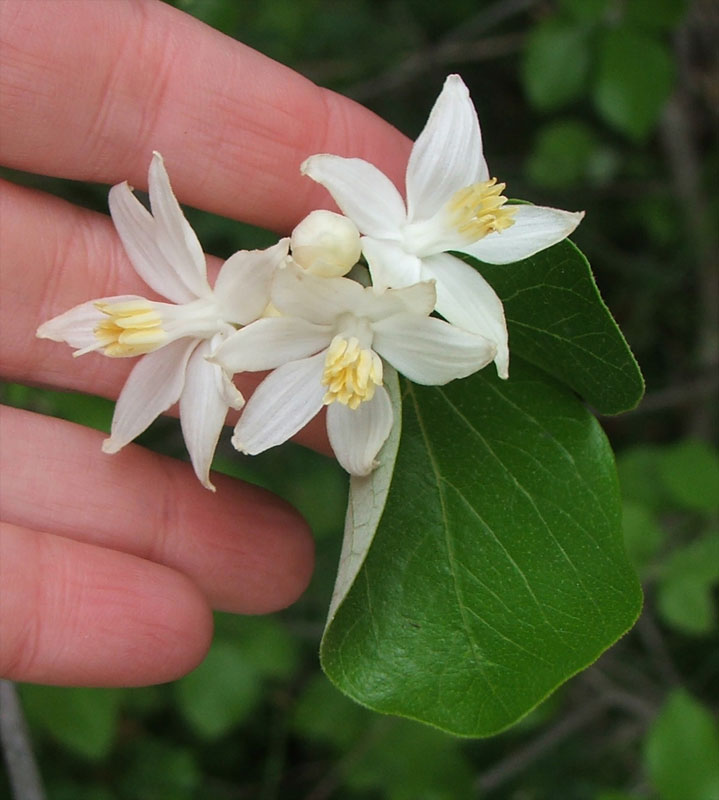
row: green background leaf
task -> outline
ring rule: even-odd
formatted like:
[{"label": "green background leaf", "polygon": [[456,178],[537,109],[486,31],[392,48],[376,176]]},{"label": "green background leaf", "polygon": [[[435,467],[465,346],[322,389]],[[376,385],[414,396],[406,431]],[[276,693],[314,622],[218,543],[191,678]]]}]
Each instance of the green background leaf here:
[{"label": "green background leaf", "polygon": [[647,771],[662,800],[715,800],[719,795],[719,732],[716,721],[708,710],[682,689],[672,693],[652,725],[646,742],[645,763]]},{"label": "green background leaf", "polygon": [[594,98],[597,109],[607,123],[636,141],[642,141],[652,131],[669,96],[674,82],[674,66],[669,51],[659,40],[628,28],[617,28],[607,32],[602,44]]},{"label": "green background leaf", "polygon": [[598,423],[573,394],[517,358],[509,381],[502,382],[488,370],[444,387],[418,387],[404,383],[403,429],[394,476],[384,512],[367,559],[322,639],[321,657],[326,674],[348,695],[374,709],[419,719],[458,734],[488,736],[515,722],[570,676],[586,666],[633,624],[642,596],[622,546],[619,494],[612,453]]},{"label": "green background leaf", "polygon": [[[601,298],[586,258],[570,241],[564,241],[525,260],[509,265],[482,264],[477,267],[503,301],[509,332],[509,340],[512,357],[519,356],[569,385],[600,413],[615,414],[635,407],[643,395],[644,385],[640,370],[624,338]],[[513,369],[510,363],[510,382],[513,376]]]}]

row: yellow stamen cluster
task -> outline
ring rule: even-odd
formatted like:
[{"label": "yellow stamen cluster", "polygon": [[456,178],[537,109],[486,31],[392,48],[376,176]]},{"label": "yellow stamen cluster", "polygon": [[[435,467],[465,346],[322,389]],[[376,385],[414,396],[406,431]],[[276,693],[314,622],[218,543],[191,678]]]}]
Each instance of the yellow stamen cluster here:
[{"label": "yellow stamen cluster", "polygon": [[459,190],[451,199],[447,207],[452,226],[471,241],[477,241],[492,232],[501,232],[515,223],[513,217],[516,212],[516,207],[503,207],[507,199],[502,193],[506,187],[505,183],[497,183],[496,177],[490,180],[476,183]]},{"label": "yellow stamen cluster", "polygon": [[328,388],[323,400],[325,406],[337,401],[353,410],[357,408],[361,402],[371,400],[374,395],[376,387],[382,385],[383,377],[382,361],[374,351],[368,348],[361,348],[356,337],[344,338],[338,335],[334,337],[327,352],[322,380],[322,384]]},{"label": "yellow stamen cluster", "polygon": [[163,329],[161,315],[145,300],[133,300],[127,302],[110,304],[102,302],[95,303],[97,309],[107,316],[94,328],[94,334],[99,342],[104,354],[111,357],[126,357],[144,354],[156,349],[166,341],[167,335]]}]

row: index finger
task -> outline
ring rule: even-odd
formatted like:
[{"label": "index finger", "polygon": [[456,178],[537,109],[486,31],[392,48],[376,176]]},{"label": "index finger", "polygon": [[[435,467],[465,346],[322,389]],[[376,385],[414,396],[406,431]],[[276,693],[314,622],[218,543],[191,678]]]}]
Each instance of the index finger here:
[{"label": "index finger", "polygon": [[394,179],[401,182],[410,144],[397,130],[357,103],[317,86],[300,75],[158,0],[49,0],[4,0],[0,5],[0,108],[0,137],[6,166],[62,177],[111,183],[126,180],[143,188],[152,150],[162,151],[171,170],[173,187],[180,200],[210,211],[282,231],[288,231],[307,211],[331,202],[323,189],[300,175],[299,166],[311,153],[326,152],[369,159]]}]

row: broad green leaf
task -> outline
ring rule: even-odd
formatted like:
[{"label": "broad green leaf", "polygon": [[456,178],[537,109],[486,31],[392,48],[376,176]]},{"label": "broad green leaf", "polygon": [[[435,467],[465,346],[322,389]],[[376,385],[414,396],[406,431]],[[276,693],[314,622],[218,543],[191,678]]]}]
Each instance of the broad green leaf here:
[{"label": "broad green leaf", "polygon": [[653,131],[663,107],[671,92],[674,81],[674,67],[672,58],[666,46],[656,39],[625,26],[608,31],[602,43],[598,75],[596,81],[594,99],[597,109],[607,123],[636,141],[642,141]]},{"label": "broad green leaf", "polygon": [[658,464],[662,454],[663,448],[653,445],[639,445],[621,452],[617,457],[617,466],[623,498],[629,501],[641,504],[652,510],[657,510],[666,505],[666,493],[661,484],[658,471]]},{"label": "broad green leaf", "polygon": [[489,369],[443,387],[419,387],[404,383],[402,433],[394,475],[374,541],[350,588],[338,601],[321,646],[322,666],[335,684],[354,699],[376,710],[419,719],[460,735],[488,736],[516,722],[565,680],[589,664],[631,626],[638,613],[642,596],[622,544],[619,493],[611,450],[598,423],[575,396],[536,369],[515,358],[510,380],[502,382]]},{"label": "broad green leaf", "polygon": [[87,759],[98,760],[105,758],[110,752],[115,739],[122,691],[117,689],[66,688],[25,684],[20,687],[21,697],[29,720],[32,726],[42,730],[69,750]]},{"label": "broad green leaf", "polygon": [[556,19],[552,19],[533,28],[528,40],[522,72],[525,89],[531,104],[541,110],[550,110],[558,108],[577,98],[583,91],[590,62],[587,35],[582,27]]},{"label": "broad green leaf", "polygon": [[202,664],[174,685],[179,710],[199,736],[209,740],[218,738],[244,721],[252,710],[259,697],[261,684],[259,676],[253,665],[249,663],[240,647],[228,642],[216,641]]},{"label": "broad green leaf", "polygon": [[600,413],[615,414],[634,408],[642,397],[644,386],[640,370],[627,344],[600,295],[586,258],[570,241],[564,241],[525,260],[509,265],[480,264],[478,268],[503,301],[510,335],[509,341],[512,358],[518,356],[534,364],[568,385]]},{"label": "broad green leaf", "polygon": [[658,464],[659,473],[664,484],[671,496],[678,505],[690,509],[709,512],[719,510],[719,457],[716,451],[705,443],[697,440],[684,440],[665,450]]},{"label": "broad green leaf", "polygon": [[658,792],[661,800],[715,800],[719,795],[719,730],[713,715],[684,690],[677,690],[670,694],[664,706],[650,728],[645,747],[645,767],[653,784]]}]

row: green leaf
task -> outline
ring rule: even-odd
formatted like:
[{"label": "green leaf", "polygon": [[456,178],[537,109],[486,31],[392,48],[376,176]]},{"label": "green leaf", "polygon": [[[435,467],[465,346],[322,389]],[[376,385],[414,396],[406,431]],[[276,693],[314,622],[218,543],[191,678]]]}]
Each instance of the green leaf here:
[{"label": "green leaf", "polygon": [[624,7],[624,20],[632,26],[656,30],[669,30],[677,26],[688,9],[686,0],[626,0]]},{"label": "green leaf", "polygon": [[608,31],[602,45],[594,98],[597,109],[607,123],[634,140],[641,142],[651,133],[670,94],[674,83],[674,66],[672,58],[666,46],[658,40],[624,26]]},{"label": "green leaf", "polygon": [[714,629],[716,624],[716,614],[714,609],[713,588],[719,581],[719,532],[712,530],[709,534],[674,552],[664,565],[658,585],[657,603],[658,611],[666,623],[690,635],[706,635]]},{"label": "green leaf", "polygon": [[227,642],[215,641],[202,664],[175,684],[176,694],[179,710],[199,736],[209,740],[216,739],[244,721],[255,706],[260,694],[261,683],[256,670],[245,657],[241,647]]},{"label": "green leaf", "polygon": [[545,126],[540,130],[527,166],[528,176],[538,185],[553,188],[562,188],[573,185],[586,178],[592,158],[598,145],[595,133],[589,126],[579,120],[562,120]]},{"label": "green leaf", "polygon": [[715,449],[700,441],[692,440],[684,440],[665,450],[658,464],[659,473],[664,484],[671,496],[679,506],[694,510],[710,512],[719,510],[719,457]]},{"label": "green leaf", "polygon": [[583,28],[560,20],[552,19],[533,28],[530,34],[524,60],[522,73],[525,90],[532,105],[541,110],[552,110],[563,106],[581,95],[584,87],[589,66],[589,48],[586,34]]},{"label": "green leaf", "polygon": [[665,537],[664,531],[657,523],[654,516],[646,506],[626,500],[623,503],[623,529],[627,551],[632,562],[637,569],[641,570],[646,567],[651,560],[657,553],[663,542]]},{"label": "green leaf", "polygon": [[662,487],[658,472],[658,464],[664,448],[652,445],[639,445],[623,451],[617,458],[617,466],[623,496],[625,500],[630,501],[644,505],[653,510],[657,510],[666,505],[665,498],[666,493]]},{"label": "green leaf", "polygon": [[715,800],[719,795],[719,732],[715,719],[700,703],[683,690],[677,690],[670,694],[664,706],[652,725],[646,741],[645,756],[645,767],[662,800]]},{"label": "green leaf", "polygon": [[100,760],[110,754],[115,738],[122,690],[114,689],[67,688],[27,684],[20,687],[21,697],[31,726],[44,731],[51,737],[69,750],[87,759]]},{"label": "green leaf", "polygon": [[600,295],[586,258],[570,241],[564,241],[525,260],[509,265],[475,264],[503,301],[509,332],[510,353],[534,364],[568,385],[600,413],[617,414],[635,407],[643,395],[644,385],[640,370],[627,344]]},{"label": "green leaf", "polygon": [[402,434],[390,491],[371,548],[350,587],[339,601],[323,638],[320,657],[327,675],[344,692],[372,709],[418,719],[461,735],[486,736],[502,730],[526,714],[561,683],[589,664],[633,624],[641,603],[640,589],[623,549],[618,488],[611,450],[598,423],[574,395],[517,357],[509,381],[502,382],[489,369],[444,387],[419,387],[404,383]]}]

